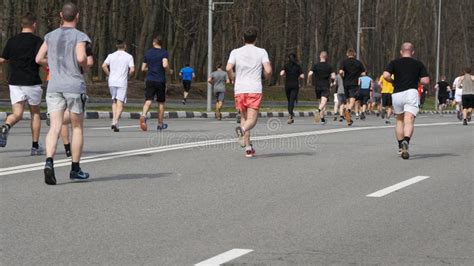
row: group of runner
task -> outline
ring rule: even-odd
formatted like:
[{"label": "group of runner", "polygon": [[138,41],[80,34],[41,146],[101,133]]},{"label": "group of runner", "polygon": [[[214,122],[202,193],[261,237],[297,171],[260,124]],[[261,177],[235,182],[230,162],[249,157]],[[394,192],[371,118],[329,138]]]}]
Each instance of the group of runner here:
[{"label": "group of runner", "polygon": [[[60,13],[62,22],[60,27],[44,36],[44,41],[34,34],[37,25],[36,18],[31,12],[21,18],[22,32],[8,40],[0,59],[0,63],[8,62],[10,67],[9,86],[13,111],[0,128],[0,147],[6,147],[9,130],[22,119],[25,103],[29,105],[31,117],[32,141],[31,155],[41,155],[45,152],[38,142],[41,124],[40,109],[42,92],[39,70],[41,64],[49,69],[46,97],[50,126],[45,142],[46,158],[44,170],[45,183],[52,185],[56,184],[54,161],[58,139],[62,135],[67,155],[71,157],[70,179],[87,179],[90,175],[81,169],[79,164],[83,146],[83,121],[87,99],[84,75],[93,65],[90,37],[76,29],[79,18],[78,7],[72,3],[65,3]],[[401,57],[390,62],[377,82],[371,79],[362,63],[356,59],[354,50],[349,48],[337,71],[327,62],[328,54],[324,51],[319,54],[319,61],[313,65],[308,74],[308,82],[314,81],[316,97],[320,102],[314,116],[317,123],[327,123],[325,115],[331,87],[335,87],[335,119],[345,120],[349,127],[353,124],[352,111],[363,121],[367,110],[374,110],[376,104],[387,124],[392,114],[396,115],[396,136],[400,153],[405,160],[409,158],[408,148],[413,132],[415,118],[419,110],[418,84],[429,85],[429,78],[425,66],[419,61],[413,58],[414,48],[410,42],[402,43],[400,51]],[[250,27],[243,32],[244,46],[231,51],[225,70],[217,63],[216,70],[210,74],[207,81],[213,85],[216,98],[216,119],[222,119],[222,108],[226,83],[234,83],[235,108],[240,112],[240,124],[235,130],[246,157],[253,157],[256,153],[251,141],[251,131],[257,123],[259,110],[262,102],[263,87],[262,80],[269,80],[273,73],[267,50],[256,46],[258,31],[256,27]],[[158,131],[169,127],[164,121],[166,94],[166,76],[171,72],[168,60],[168,52],[162,48],[162,38],[154,37],[151,49],[145,52],[141,70],[146,73],[145,100],[139,122],[142,131],[148,131],[147,114],[154,100],[158,102]],[[115,52],[108,55],[101,67],[107,76],[112,102],[112,131],[119,132],[119,122],[127,96],[128,79],[135,73],[134,59],[126,50],[127,44],[118,39]],[[294,54],[289,54],[288,62],[280,72],[280,76],[285,77],[285,92],[288,99],[289,125],[294,122],[294,108],[299,89],[306,77]],[[465,124],[474,104],[473,81],[474,77],[470,75],[470,69],[464,69],[464,75],[457,79],[456,88],[462,89],[463,117]],[[180,72],[184,85],[183,104],[186,104],[191,82],[195,77],[194,70],[187,64]],[[444,90],[445,83],[438,83],[439,90]],[[69,125],[72,130],[72,138],[69,142]]]}]

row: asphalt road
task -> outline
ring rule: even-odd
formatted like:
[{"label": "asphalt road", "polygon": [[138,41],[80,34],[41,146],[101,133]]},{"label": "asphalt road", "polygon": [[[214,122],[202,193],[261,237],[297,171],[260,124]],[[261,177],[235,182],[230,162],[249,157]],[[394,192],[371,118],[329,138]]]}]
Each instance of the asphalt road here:
[{"label": "asphalt road", "polygon": [[[56,165],[57,186],[48,186],[43,183],[42,165],[45,157],[29,157],[30,137],[28,122],[21,122],[11,133],[7,147],[0,150],[0,199],[1,265],[89,265],[191,265],[208,260],[212,263],[218,261],[215,256],[221,254],[226,265],[297,265],[397,264],[436,265],[441,264],[474,265],[473,214],[474,126],[463,126],[452,116],[419,116],[411,147],[411,160],[403,160],[398,156],[393,126],[386,126],[381,119],[371,116],[365,121],[358,121],[349,129],[341,123],[331,121],[326,125],[315,125],[310,118],[299,118],[294,125],[287,125],[284,119],[261,119],[255,131],[257,157],[248,160],[234,141],[235,122],[194,119],[168,120],[170,128],[160,133],[153,130],[140,133],[135,120],[123,120],[120,134],[111,132],[108,120],[86,120],[83,168],[92,175],[88,182],[72,182],[67,178],[70,167],[59,144]],[[422,180],[379,197],[367,197],[372,193],[421,175]],[[226,252],[235,249],[249,250],[234,258]]]}]

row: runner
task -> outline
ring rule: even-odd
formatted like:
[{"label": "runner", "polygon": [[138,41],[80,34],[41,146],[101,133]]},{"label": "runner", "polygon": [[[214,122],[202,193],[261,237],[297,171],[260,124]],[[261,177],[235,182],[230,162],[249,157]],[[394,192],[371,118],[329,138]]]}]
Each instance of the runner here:
[{"label": "runner", "polygon": [[312,68],[308,74],[308,83],[311,83],[311,78],[314,74],[315,88],[316,96],[317,100],[320,100],[319,106],[315,113],[315,122],[318,123],[325,124],[326,122],[324,116],[326,111],[326,107],[329,96],[331,80],[335,80],[336,76],[334,71],[330,64],[326,61],[328,55],[326,51],[322,51],[319,56],[320,59],[319,63],[314,64]]},{"label": "runner", "polygon": [[208,79],[208,83],[214,86],[213,87],[214,94],[216,98],[216,107],[215,111],[216,115],[216,119],[221,120],[222,118],[222,114],[221,110],[223,107],[224,98],[225,96],[226,84],[230,83],[227,74],[222,68],[222,64],[218,63],[216,67],[216,71],[215,71],[211,73]]},{"label": "runner", "polygon": [[135,70],[135,68],[133,56],[126,52],[127,44],[121,40],[117,40],[116,45],[117,51],[108,55],[102,66],[103,70],[108,77],[108,83],[112,100],[112,108],[113,116],[111,128],[114,132],[119,132],[119,127],[118,122],[122,113],[124,104],[127,100],[127,96],[128,78],[132,76]]},{"label": "runner", "polygon": [[26,101],[29,107],[31,118],[32,146],[30,154],[32,156],[44,154],[44,149],[38,144],[41,126],[40,107],[43,91],[41,87],[42,83],[39,74],[40,65],[35,62],[35,57],[44,40],[34,34],[37,27],[37,20],[35,14],[27,12],[21,19],[21,32],[8,40],[4,48],[3,53],[0,59],[0,63],[8,63],[9,67],[9,76],[8,80],[12,107],[12,114],[8,115],[5,122],[0,128],[0,147],[5,147],[7,144],[7,138],[12,127],[23,118]]},{"label": "runner", "polygon": [[300,80],[304,80],[304,74],[301,67],[298,63],[297,59],[296,54],[292,53],[288,55],[288,62],[281,71],[280,74],[281,77],[285,77],[285,91],[288,103],[288,107],[289,117],[287,123],[290,124],[294,123],[294,113],[295,101],[296,103],[300,86]]},{"label": "runner", "polygon": [[[394,108],[394,112],[397,116],[396,133],[396,137],[398,141],[399,151],[403,159],[409,159],[409,143],[414,131],[414,121],[419,109],[419,98],[417,88],[419,82],[426,85],[429,84],[429,76],[423,63],[413,58],[414,52],[414,45],[408,42],[402,44],[400,52],[401,58],[391,61],[388,65],[383,75],[384,79],[394,83],[394,91],[392,98]],[[391,79],[393,74],[396,80]]]},{"label": "runner", "polygon": [[422,88],[422,89],[420,97],[420,110],[422,110],[423,109],[426,98],[426,97],[428,94],[428,92],[427,85],[425,85],[421,84]]},{"label": "runner", "polygon": [[180,70],[179,75],[182,79],[183,86],[184,90],[183,95],[183,99],[182,103],[185,104],[186,104],[187,98],[189,94],[189,92],[191,88],[192,81],[195,77],[195,74],[193,68],[188,64],[186,64],[185,67]]},{"label": "runner", "polygon": [[365,120],[366,116],[365,116],[367,109],[368,102],[370,98],[372,89],[373,81],[368,75],[367,77],[367,71],[366,73],[365,71],[361,73],[361,77],[359,79],[359,89],[360,87],[358,101],[362,107],[362,109],[360,115],[361,120]]},{"label": "runner", "polygon": [[436,83],[435,88],[438,92],[438,110],[442,116],[443,112],[446,108],[448,101],[449,94],[450,90],[450,86],[448,82],[444,81],[447,79],[446,78],[445,76],[441,76],[441,80]]},{"label": "runner", "polygon": [[[391,124],[390,120],[392,113],[392,96],[394,89],[393,84],[384,79],[383,73],[379,79],[379,84],[381,88],[382,96],[382,119],[385,119],[385,124]],[[394,79],[393,74],[391,77],[392,81]]]},{"label": "runner", "polygon": [[472,114],[472,111],[474,107],[474,76],[471,75],[471,68],[465,68],[464,72],[464,76],[461,77],[460,81],[462,85],[462,95],[463,117],[463,125],[468,125],[468,121],[470,121],[470,118]]},{"label": "runner", "polygon": [[462,84],[460,80],[464,74],[465,73],[461,73],[461,75],[455,78],[454,82],[453,83],[453,87],[455,90],[455,94],[454,103],[457,113],[457,117],[461,122],[463,118],[462,109],[463,111],[462,104]]},{"label": "runner", "polygon": [[232,50],[226,68],[230,80],[235,80],[234,85],[236,109],[240,110],[241,116],[241,124],[235,129],[239,139],[240,146],[245,147],[245,153],[246,157],[251,157],[255,156],[255,152],[250,140],[250,130],[255,127],[262,98],[262,71],[266,80],[270,80],[272,73],[272,68],[266,50],[255,46],[258,29],[254,27],[250,27],[244,31],[243,37],[245,45],[240,48]]},{"label": "runner", "polygon": [[72,139],[71,143],[72,159],[72,164],[69,179],[85,179],[89,178],[89,174],[81,170],[79,164],[83,146],[83,125],[85,106],[87,100],[85,82],[82,71],[89,69],[86,51],[86,44],[91,42],[89,37],[84,33],[79,31],[75,28],[79,20],[79,15],[77,6],[72,3],[67,3],[63,5],[60,15],[64,23],[61,27],[45,35],[45,40],[38,53],[36,58],[36,62],[49,66],[51,74],[51,78],[48,84],[46,99],[51,121],[51,125],[48,133],[46,137],[46,154],[47,158],[44,170],[45,183],[51,185],[56,185],[53,159],[55,155],[57,143],[63,123],[65,110],[69,112],[72,129]]},{"label": "runner", "polygon": [[162,41],[160,37],[155,37],[153,40],[153,47],[146,52],[144,57],[144,61],[141,68],[143,72],[147,72],[146,77],[146,84],[145,101],[140,119],[140,127],[143,131],[147,131],[147,113],[156,95],[156,97],[158,104],[158,123],[157,130],[161,131],[169,126],[164,123],[164,118],[166,95],[166,72],[169,68],[168,57],[168,52],[161,47]]},{"label": "runner", "polygon": [[381,90],[380,86],[378,82],[373,82],[372,85],[372,89],[370,105],[369,106],[370,112],[375,113],[375,107],[377,107],[377,114],[376,112],[377,117],[379,117],[382,111],[381,100],[382,95],[381,94]]},{"label": "runner", "polygon": [[[338,105],[339,107],[338,112],[339,110],[338,115],[336,113],[334,119],[335,122],[339,114],[339,123],[340,121],[341,123],[344,119],[344,113],[346,102],[345,91],[344,87],[343,80],[340,74],[337,74],[336,77],[335,84],[337,88],[336,94],[338,95],[334,97],[337,98]],[[337,111],[336,110],[335,108],[335,114]]]},{"label": "runner", "polygon": [[339,72],[343,77],[344,87],[345,85],[346,103],[345,118],[348,126],[352,126],[353,122],[351,118],[351,111],[354,106],[356,98],[358,97],[359,90],[358,83],[358,79],[361,73],[365,71],[365,68],[361,62],[355,58],[355,52],[353,48],[348,49],[346,54],[347,58],[342,61]]}]

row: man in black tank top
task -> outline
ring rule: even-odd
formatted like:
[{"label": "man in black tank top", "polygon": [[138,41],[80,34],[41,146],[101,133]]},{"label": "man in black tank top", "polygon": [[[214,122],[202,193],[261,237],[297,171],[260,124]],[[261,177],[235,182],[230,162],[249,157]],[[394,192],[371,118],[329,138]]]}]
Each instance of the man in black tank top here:
[{"label": "man in black tank top", "polygon": [[[409,158],[408,147],[414,128],[414,121],[419,109],[419,97],[417,88],[419,83],[425,85],[429,84],[429,77],[425,66],[419,61],[413,58],[414,52],[413,44],[407,42],[402,44],[400,52],[401,58],[391,61],[386,68],[383,75],[384,79],[394,84],[394,92],[392,95],[392,101],[394,113],[397,117],[396,130],[396,135],[399,145],[399,152],[404,160]],[[394,79],[391,78],[393,73]]]}]

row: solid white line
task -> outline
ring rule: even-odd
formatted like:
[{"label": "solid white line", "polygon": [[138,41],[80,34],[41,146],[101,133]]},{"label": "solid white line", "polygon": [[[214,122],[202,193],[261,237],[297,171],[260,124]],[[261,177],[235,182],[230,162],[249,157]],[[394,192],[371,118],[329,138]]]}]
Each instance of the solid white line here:
[{"label": "solid white line", "polygon": [[[81,163],[95,162],[109,160],[117,158],[127,157],[146,154],[157,153],[174,150],[178,150],[199,147],[211,146],[236,142],[235,138],[230,139],[214,140],[176,144],[149,148],[145,148],[133,150],[114,152],[95,155],[84,157],[81,158]],[[391,125],[392,126],[353,127],[355,128],[342,128],[323,130],[314,131],[263,136],[252,138],[253,141],[261,141],[277,139],[301,137],[345,132],[388,128],[395,127]],[[28,164],[4,168],[0,168],[0,176],[29,172],[43,169],[44,162]],[[428,126],[435,126],[457,124],[459,122],[447,122],[443,123],[423,124],[416,125],[417,127]],[[55,160],[55,167],[65,166],[70,164],[70,159]]]},{"label": "solid white line", "polygon": [[[110,125],[109,127],[103,127],[91,128],[87,128],[85,129],[96,130],[111,130],[111,129]],[[125,128],[137,128],[140,126],[136,125],[131,125],[129,126],[119,126],[120,129]]]},{"label": "solid white line", "polygon": [[429,178],[429,176],[417,176],[412,178],[411,178],[402,182],[398,183],[383,189],[375,192],[371,194],[365,195],[368,197],[382,197],[386,195],[399,190],[403,188]]},{"label": "solid white line", "polygon": [[248,249],[233,249],[226,252],[220,254],[204,261],[195,264],[195,266],[217,266],[235,259],[249,253],[253,251],[254,250]]}]

